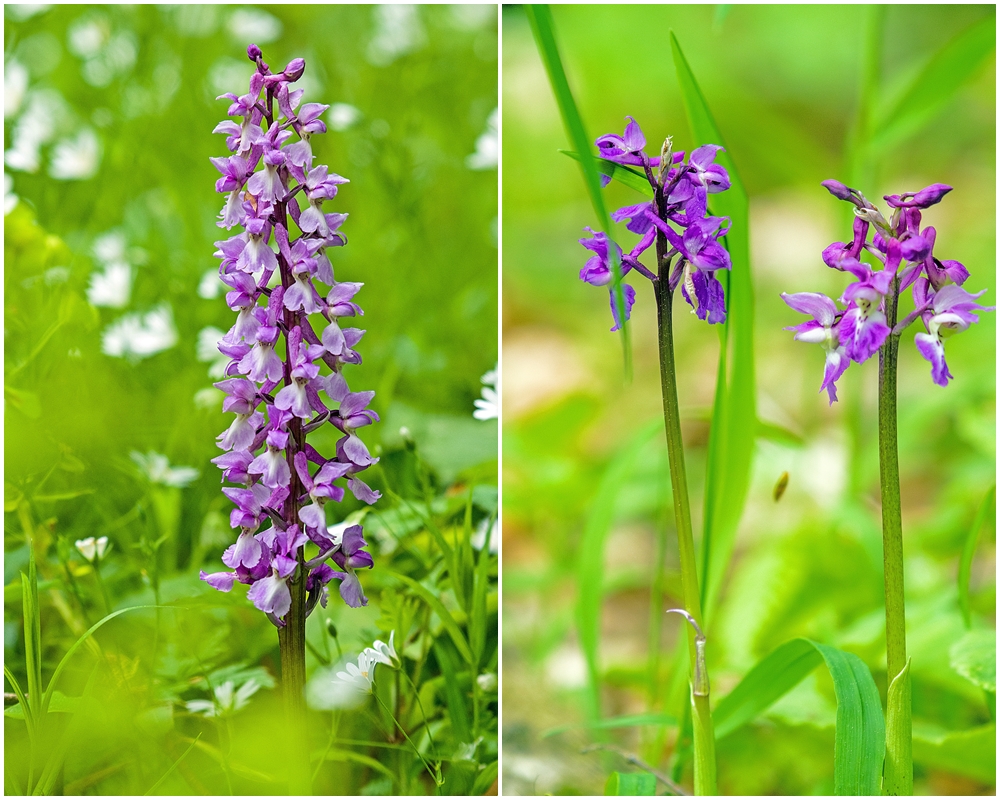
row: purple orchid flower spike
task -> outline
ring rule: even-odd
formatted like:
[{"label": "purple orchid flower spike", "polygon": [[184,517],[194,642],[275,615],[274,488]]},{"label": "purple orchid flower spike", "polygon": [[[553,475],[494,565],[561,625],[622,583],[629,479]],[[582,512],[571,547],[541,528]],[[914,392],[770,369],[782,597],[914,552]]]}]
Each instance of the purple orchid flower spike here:
[{"label": "purple orchid flower spike", "polygon": [[[342,368],[362,361],[355,349],[365,331],[340,328],[336,319],[364,314],[354,298],[363,285],[359,282],[336,282],[327,249],[347,244],[341,229],[348,215],[326,209],[348,181],[315,161],[310,137],[327,130],[320,116],[329,105],[303,101],[303,91],[290,86],[304,74],[305,60],[294,58],[281,72],[272,74],[258,47],[251,45],[246,53],[255,66],[246,94],[227,93],[228,115],[214,130],[224,135],[229,154],[211,160],[220,175],[215,190],[226,197],[218,225],[243,230],[216,244],[221,279],[229,288],[225,302],[236,315],[235,323],[219,343],[219,350],[230,359],[224,380],[214,384],[226,394],[222,409],[236,417],[217,440],[225,453],[212,461],[221,468],[225,494],[233,503],[230,521],[238,536],[221,558],[230,571],[201,573],[202,580],[221,591],[230,591],[236,582],[249,585],[248,599],[277,626],[299,626],[318,601],[326,602],[326,584],[339,578],[344,601],[355,608],[367,602],[355,569],[374,565],[359,530],[335,544],[327,534],[325,505],[343,500],[347,489],[364,502],[373,503],[380,497],[356,476],[376,462],[356,431],[379,420],[369,406],[373,392],[350,393]],[[324,458],[305,438],[328,423],[344,434],[332,459]],[[318,394],[324,389],[339,409],[333,413]],[[305,547],[321,547],[321,553],[306,562]],[[303,233],[292,241],[289,231],[293,221]],[[315,474],[310,474],[309,462],[319,465]],[[333,557],[340,570],[325,562]]]},{"label": "purple orchid flower spike", "polygon": [[[714,270],[730,268],[729,254],[719,242],[729,231],[722,218],[707,217],[708,195],[728,190],[731,182],[725,168],[715,162],[723,147],[709,143],[693,150],[684,162],[685,152],[673,153],[670,140],[665,141],[659,157],[650,157],[643,150],[646,140],[635,118],[627,117],[628,123],[623,135],[607,134],[596,139],[600,157],[618,164],[642,167],[657,199],[619,208],[612,215],[612,221],[625,222],[627,230],[642,237],[627,254],[616,243],[612,252],[606,233],[585,228],[592,236],[578,240],[592,254],[580,272],[580,279],[595,286],[610,286],[614,277],[610,259],[612,253],[617,253],[622,276],[634,270],[655,283],[661,264],[654,269],[647,268],[639,258],[662,236],[666,260],[670,261],[679,256],[675,270],[665,272],[671,292],[682,282],[682,295],[700,318],[714,325],[726,320],[724,288],[714,274]],[[615,332],[630,316],[636,295],[634,287],[623,284],[621,298],[613,290],[610,300]]]}]

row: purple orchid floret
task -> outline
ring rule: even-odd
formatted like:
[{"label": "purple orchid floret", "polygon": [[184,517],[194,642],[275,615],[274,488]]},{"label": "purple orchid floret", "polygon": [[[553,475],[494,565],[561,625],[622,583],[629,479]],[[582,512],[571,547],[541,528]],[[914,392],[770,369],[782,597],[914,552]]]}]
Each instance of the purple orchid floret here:
[{"label": "purple orchid floret", "polygon": [[[230,288],[225,301],[237,320],[219,343],[219,350],[230,359],[224,379],[214,385],[226,394],[222,409],[235,417],[217,441],[224,454],[212,460],[222,470],[223,492],[234,504],[229,519],[238,537],[221,558],[228,571],[201,574],[201,579],[220,591],[230,591],[236,582],[249,585],[248,599],[280,628],[292,606],[293,584],[304,583],[306,613],[327,599],[327,583],[339,579],[341,597],[353,608],[368,603],[355,570],[374,566],[359,525],[331,539],[326,526],[326,503],[340,503],[348,490],[361,501],[372,504],[381,496],[356,476],[377,462],[355,431],[380,419],[370,406],[375,392],[350,392],[342,367],[362,362],[355,349],[365,331],[339,327],[336,319],[364,314],[354,299],[363,283],[337,282],[326,249],[347,244],[340,230],[348,215],[325,209],[348,180],[315,163],[310,138],[327,130],[320,117],[330,106],[303,102],[303,91],[289,87],[303,75],[306,61],[296,57],[279,73],[271,73],[257,45],[249,45],[248,56],[256,65],[247,94],[226,93],[228,118],[214,129],[225,136],[229,155],[210,159],[220,174],[215,189],[226,197],[218,225],[243,230],[216,244],[221,280]],[[324,424],[333,424],[343,434],[333,458],[324,458],[305,438]],[[303,234],[291,240],[289,230],[293,222]],[[324,390],[334,405],[329,409],[319,394]],[[267,288],[276,272],[281,276],[277,286]],[[319,547],[318,555],[306,553],[306,547]]]},{"label": "purple orchid floret", "polygon": [[[637,295],[631,285],[620,283],[620,295],[615,284],[613,255],[617,255],[620,278],[634,271],[655,282],[662,278],[668,281],[671,292],[681,285],[682,295],[697,316],[713,325],[726,320],[724,288],[713,273],[719,269],[731,269],[729,255],[720,242],[729,229],[726,219],[708,216],[708,195],[728,190],[731,182],[725,168],[715,162],[721,146],[708,143],[697,148],[686,157],[684,152],[673,153],[669,138],[657,157],[644,153],[646,138],[634,118],[628,117],[624,135],[607,134],[596,139],[599,157],[616,164],[641,168],[654,193],[654,200],[623,207],[612,213],[611,218],[616,222],[626,221],[626,229],[642,238],[627,254],[617,243],[609,242],[606,233],[584,228],[591,236],[579,240],[592,254],[580,272],[580,279],[593,285],[608,287],[615,332],[629,317]],[[647,268],[639,259],[656,242],[660,262],[655,269]],[[601,183],[607,186],[607,175]]]},{"label": "purple orchid floret", "polygon": [[[795,339],[823,345],[827,355],[822,388],[828,391],[831,403],[837,399],[835,383],[851,362],[862,363],[881,350],[891,336],[897,336],[920,316],[926,329],[915,336],[917,351],[930,363],[933,382],[944,387],[953,378],[945,361],[944,339],[964,330],[979,320],[976,312],[995,310],[974,302],[985,290],[972,294],[961,287],[970,275],[964,264],[954,260],[939,260],[934,254],[938,234],[933,226],[921,227],[921,211],[940,202],[953,187],[937,183],[915,192],[884,196],[893,212],[889,221],[857,190],[833,179],[821,183],[833,195],[856,206],[852,242],[835,242],[822,251],[822,260],[830,267],[854,277],[839,299],[846,307],[840,310],[832,299],[813,293],[782,294],[782,298],[795,310],[813,316],[812,320],[786,329],[796,331]],[[889,300],[895,310],[899,294],[911,288],[915,311],[891,328],[886,312]],[[859,260],[865,252],[877,262],[874,267]]]}]

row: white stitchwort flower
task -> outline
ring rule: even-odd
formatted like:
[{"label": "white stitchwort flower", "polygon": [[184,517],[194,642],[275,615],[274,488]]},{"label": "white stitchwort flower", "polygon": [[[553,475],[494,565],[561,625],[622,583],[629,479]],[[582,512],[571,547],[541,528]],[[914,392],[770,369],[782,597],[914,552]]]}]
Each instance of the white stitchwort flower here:
[{"label": "white stitchwort flower", "polygon": [[476,152],[466,157],[466,166],[473,170],[483,170],[492,169],[498,167],[499,152],[498,129],[498,109],[494,109],[488,118],[486,129],[483,134],[479,136],[476,142]]},{"label": "white stitchwort flower", "polygon": [[476,419],[485,420],[498,418],[499,406],[497,393],[498,375],[497,366],[492,370],[481,376],[481,383],[485,384],[481,391],[482,397],[474,401],[476,409],[472,414]]},{"label": "white stitchwort flower", "polygon": [[202,714],[207,717],[221,717],[239,711],[247,705],[250,699],[262,686],[254,679],[249,679],[236,690],[233,680],[227,681],[214,689],[214,698],[210,700],[193,700],[186,703],[186,709],[192,713]]},{"label": "white stitchwort flower", "polygon": [[390,668],[395,669],[399,667],[401,662],[394,647],[394,631],[391,630],[388,645],[379,640],[375,640],[373,647],[365,650],[376,662],[384,664]]},{"label": "white stitchwort flower", "polygon": [[145,454],[133,450],[129,455],[150,482],[172,487],[182,488],[187,486],[199,476],[199,470],[186,466],[171,467],[168,458],[164,455],[151,450]]},{"label": "white stitchwort flower", "polygon": [[96,559],[101,561],[108,547],[108,536],[102,536],[98,538],[90,537],[75,542],[76,548],[87,561],[93,563]]},{"label": "white stitchwort flower", "polygon": [[163,304],[145,314],[134,313],[123,316],[106,328],[102,336],[102,349],[105,354],[116,357],[127,357],[135,361],[155,354],[172,347],[177,343],[178,335],[172,319],[172,311],[169,305]]},{"label": "white stitchwort flower", "polygon": [[65,139],[56,144],[52,152],[49,174],[59,180],[85,180],[94,176],[97,172],[100,160],[100,143],[95,132],[89,128],[83,128],[75,139]]}]

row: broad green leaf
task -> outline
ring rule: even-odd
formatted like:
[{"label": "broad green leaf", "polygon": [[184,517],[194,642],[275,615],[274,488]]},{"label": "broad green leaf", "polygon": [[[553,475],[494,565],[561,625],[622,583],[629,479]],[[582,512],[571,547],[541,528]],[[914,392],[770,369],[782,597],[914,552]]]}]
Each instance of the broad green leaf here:
[{"label": "broad green leaf", "polygon": [[[720,357],[710,437],[706,479],[701,587],[703,614],[709,618],[732,552],[737,528],[749,487],[754,441],[757,430],[753,341],[753,286],[750,268],[748,196],[729,152],[720,152],[715,160],[729,172],[732,188],[710,197],[711,214],[730,217],[732,227],[724,242],[732,260],[731,275],[722,275],[727,301],[727,321],[720,326]],[[725,147],[725,143],[675,35],[671,32],[671,46],[683,102],[693,137],[693,145],[716,144]]]},{"label": "broad green leaf", "polygon": [[409,587],[438,615],[463,659],[469,664],[473,664],[473,657],[468,644],[457,622],[435,594],[416,581],[400,573],[390,572],[394,577],[402,581]]},{"label": "broad green leaf", "polygon": [[967,533],[959,563],[958,578],[958,589],[959,603],[966,628],[971,627],[970,588],[971,565],[974,557],[980,532],[987,520],[995,521],[995,500],[996,486],[993,485],[980,505],[972,525]]},{"label": "broad green leaf", "polygon": [[[600,173],[620,182],[624,185],[643,193],[650,198],[654,196],[653,191],[646,177],[641,173],[626,166],[620,165],[602,158],[593,157]],[[575,160],[580,161],[580,155],[573,151],[560,149],[560,152]]]},{"label": "broad green leaf", "polygon": [[872,142],[874,149],[886,149],[919,129],[943,107],[976,72],[995,49],[995,15],[989,15],[974,23],[947,42],[933,55],[924,68],[896,101],[879,116]]},{"label": "broad green leaf", "polygon": [[570,730],[579,729],[616,729],[633,727],[648,726],[675,725],[677,721],[674,716],[668,715],[651,713],[616,717],[578,723],[573,723],[562,725],[546,730],[540,734],[540,738],[546,738],[557,735]]},{"label": "broad green leaf", "polygon": [[837,699],[837,715],[834,762],[835,793],[839,795],[879,795],[885,748],[885,730],[879,694],[868,667],[855,655],[806,639],[795,639],[780,646],[756,665],[718,705],[713,715],[717,739],[728,735],[758,715],[797,684],[822,660],[831,674]]},{"label": "broad green leaf", "polygon": [[994,722],[986,725],[963,731],[934,734],[915,729],[913,739],[913,755],[915,763],[927,768],[937,769],[969,777],[986,784],[993,784],[996,779],[996,727]]},{"label": "broad green leaf", "polygon": [[[564,125],[579,159],[585,183],[601,228],[610,240],[614,240],[610,217],[604,203],[597,164],[591,150],[591,143],[568,82],[555,38],[553,21],[547,4],[528,4],[524,7],[561,113]],[[624,297],[621,285],[621,270],[616,248],[609,248],[610,260],[613,276],[612,290],[618,308],[624,309]],[[631,376],[631,356],[629,340],[629,326],[623,315],[621,331],[626,377]]]},{"label": "broad green leaf", "polygon": [[494,761],[486,765],[480,772],[473,785],[471,792],[472,795],[483,795],[489,790],[497,779],[498,771],[498,761]]},{"label": "broad green leaf", "polygon": [[618,497],[625,486],[642,449],[662,431],[662,420],[655,419],[639,430],[613,460],[602,477],[587,517],[579,549],[577,614],[581,647],[588,667],[589,687],[589,719],[600,718],[600,689],[599,666],[600,622],[603,596],[604,556],[605,541],[614,519],[614,512]]},{"label": "broad green leaf", "polygon": [[912,727],[911,706],[912,684],[910,674],[910,660],[908,659],[903,669],[893,680],[887,692],[886,731],[886,750],[883,774],[883,795],[906,796],[913,794],[912,777]]},{"label": "broad green leaf", "polygon": [[623,773],[614,771],[609,777],[605,787],[605,796],[652,796],[656,794],[656,779],[654,775],[644,772]]},{"label": "broad green leaf", "polygon": [[988,692],[996,693],[996,630],[992,629],[977,630],[968,632],[951,647],[949,653],[951,667],[966,679]]}]

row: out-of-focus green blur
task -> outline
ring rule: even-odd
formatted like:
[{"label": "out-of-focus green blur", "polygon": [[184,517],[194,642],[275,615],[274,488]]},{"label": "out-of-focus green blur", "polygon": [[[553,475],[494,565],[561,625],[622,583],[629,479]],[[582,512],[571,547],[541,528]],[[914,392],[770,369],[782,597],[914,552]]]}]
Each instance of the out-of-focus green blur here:
[{"label": "out-of-focus green blur", "polygon": [[[557,40],[589,136],[622,132],[628,114],[641,124],[651,153],[670,134],[676,150],[704,144],[690,138],[670,50],[669,30],[676,33],[750,195],[758,415],[772,430],[757,443],[751,489],[720,605],[708,622],[708,655],[715,704],[760,658],[791,637],[806,636],[859,654],[886,697],[875,392],[878,359],[848,369],[833,408],[819,392],[824,360],[821,348],[795,342],[783,327],[803,321],[780,300],[780,292],[819,291],[838,297],[847,281],[819,259],[824,246],[850,237],[850,213],[819,184],[827,178],[847,179],[847,141],[856,117],[869,10],[860,6],[601,6],[553,6]],[[503,17],[504,667],[504,793],[599,793],[611,769],[635,769],[616,757],[579,753],[588,742],[611,742],[666,770],[675,764],[676,725],[572,730],[545,736],[556,727],[584,723],[587,673],[576,630],[577,584],[579,542],[608,465],[661,410],[653,292],[641,275],[628,277],[638,294],[631,322],[635,380],[625,386],[620,339],[611,328],[607,292],[582,283],[576,276],[589,255],[576,241],[596,222],[577,164],[557,151],[569,143],[523,10],[505,6]],[[903,335],[899,374],[899,422],[909,654],[912,658],[916,792],[947,794],[992,792],[995,760],[990,696],[953,669],[948,651],[966,632],[958,602],[958,560],[977,509],[995,479],[995,314],[984,313],[977,326],[947,341],[947,360],[955,379],[946,389],[935,386],[912,341],[920,322]],[[660,436],[630,466],[605,549],[601,654],[603,716],[657,712],[676,717],[684,697],[672,654],[682,620],[650,606],[659,536],[665,540],[665,608],[682,604],[665,451]],[[949,74],[932,76],[950,98],[868,153],[869,183],[857,187],[871,199],[945,182],[955,190],[923,216],[938,231],[936,256],[962,261],[972,273],[965,287],[995,304],[995,67],[992,53],[950,91]],[[830,676],[816,672],[756,722],[718,743],[719,792],[744,795],[832,793],[834,698]],[[885,116],[940,47],[978,22],[992,27],[993,8],[980,6],[887,6],[871,139],[890,126]],[[715,384],[719,337],[704,323],[678,311],[675,326],[681,411],[697,533],[699,529],[708,423]],[[972,627],[991,635],[995,625],[995,551],[991,509],[971,568]],[[640,195],[615,182],[604,191],[610,209],[639,202]],[[637,238],[619,225],[616,238],[627,251]],[[787,471],[787,489],[776,503],[774,487]]]},{"label": "out-of-focus green blur", "polygon": [[[253,68],[245,48],[255,41],[275,71],[297,55],[306,59],[303,102],[328,102],[327,133],[311,139],[317,161],[351,180],[324,210],[347,213],[348,246],[331,253],[337,280],[361,282],[363,364],[349,370],[352,390],[377,390],[372,406],[383,419],[362,435],[381,463],[368,474],[384,496],[364,520],[377,568],[360,576],[371,604],[349,610],[336,594],[308,620],[310,674],[337,667],[391,631],[421,694],[380,666],[378,688],[424,754],[442,757],[445,787],[459,793],[489,789],[496,766],[496,573],[495,556],[482,549],[482,613],[465,613],[424,524],[430,518],[456,548],[496,513],[497,425],[471,416],[486,373],[497,361],[497,35],[495,6],[6,6],[5,11],[5,666],[26,686],[21,572],[27,572],[30,533],[38,560],[43,682],[79,635],[110,610],[156,603],[170,608],[130,612],[109,622],[73,656],[58,685],[50,730],[36,742],[37,765],[65,763],[51,785],[67,793],[281,793],[283,740],[296,735],[313,754],[317,793],[425,793],[435,785],[393,722],[370,697],[366,709],[313,715],[310,731],[283,732],[276,629],[245,599],[245,586],[223,595],[197,579],[199,570],[219,571],[222,551],[234,540],[217,470],[215,437],[232,421],[222,410],[216,342],[235,320],[225,303],[212,242],[232,235],[215,224],[223,201],[209,157],[228,155],[224,137],[211,131],[227,114],[224,92],[245,93]],[[434,614],[391,573],[419,580],[483,640],[478,684]],[[29,746],[15,705],[5,715],[7,794],[25,790]],[[111,542],[98,575],[73,543],[103,535]],[[362,508],[351,495],[330,513],[331,524]],[[336,438],[318,431],[316,446],[329,455]]]}]

